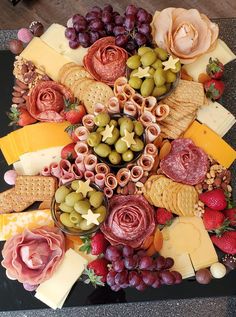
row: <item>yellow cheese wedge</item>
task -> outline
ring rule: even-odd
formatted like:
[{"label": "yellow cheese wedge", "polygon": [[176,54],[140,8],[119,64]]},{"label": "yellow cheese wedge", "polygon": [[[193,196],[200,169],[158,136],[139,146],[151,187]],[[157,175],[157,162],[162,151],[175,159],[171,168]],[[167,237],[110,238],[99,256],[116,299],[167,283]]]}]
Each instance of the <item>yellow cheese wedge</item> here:
[{"label": "yellow cheese wedge", "polygon": [[32,61],[35,65],[35,66],[43,71],[51,78],[55,81],[58,81],[58,73],[62,66],[71,61],[69,59],[55,51],[54,49],[49,46],[39,38],[38,37],[34,37],[24,50],[22,52],[20,55],[23,58],[29,61]]},{"label": "yellow cheese wedge", "polygon": [[49,209],[44,209],[46,210],[36,210],[17,213],[5,214],[0,214],[0,241],[3,241],[8,239],[15,235],[23,232],[25,228],[32,229],[34,229],[43,226],[54,226],[54,223],[52,218],[51,217],[51,213]]},{"label": "yellow cheese wedge", "polygon": [[45,32],[40,38],[42,41],[52,48],[57,52],[67,58],[70,62],[74,62],[80,65],[83,65],[83,59],[86,54],[87,54],[88,48],[84,48],[80,46],[76,49],[71,49],[69,46],[69,42],[67,38],[65,36],[65,32],[66,28],[63,26],[59,24],[55,23],[53,23]]},{"label": "yellow cheese wedge", "polygon": [[61,123],[38,123],[31,125],[26,126],[18,130],[14,131],[0,139],[0,147],[3,154],[6,160],[9,165],[14,163],[19,160],[20,156],[26,153],[54,147],[64,146],[72,142],[67,132],[65,132],[66,127],[70,124],[67,122],[63,122]]},{"label": "yellow cheese wedge", "polygon": [[201,73],[206,73],[206,67],[209,62],[210,57],[214,58],[218,58],[224,65],[228,63],[236,58],[236,56],[230,49],[226,44],[225,42],[219,39],[218,38],[216,48],[212,51],[201,56],[194,62],[190,64],[182,66],[187,72],[194,80],[194,81],[198,81],[198,78]]},{"label": "yellow cheese wedge", "polygon": [[222,165],[227,168],[233,163],[236,158],[236,151],[219,136],[212,130],[205,125],[198,122],[194,121],[190,127],[186,131],[184,134],[184,138],[188,138],[192,139],[195,144],[201,148],[210,156]]},{"label": "yellow cheese wedge", "polygon": [[163,246],[160,252],[161,255],[166,256],[173,257],[175,264],[175,269],[181,273],[186,277],[192,276],[193,272],[190,267],[190,261],[195,271],[199,270],[201,268],[205,268],[218,261],[218,258],[215,249],[207,232],[204,227],[202,219],[198,217],[177,217],[169,227],[165,227],[162,231],[163,235]]}]

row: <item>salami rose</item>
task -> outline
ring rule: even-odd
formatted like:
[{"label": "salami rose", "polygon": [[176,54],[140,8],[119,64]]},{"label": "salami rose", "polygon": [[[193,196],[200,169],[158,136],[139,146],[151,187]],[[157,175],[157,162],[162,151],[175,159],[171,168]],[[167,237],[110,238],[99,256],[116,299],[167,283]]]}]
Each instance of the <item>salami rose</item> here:
[{"label": "salami rose", "polygon": [[126,62],[128,57],[128,53],[122,48],[115,45],[115,37],[104,37],[95,42],[89,49],[87,54],[84,58],[83,62],[85,67],[89,72],[96,80],[101,81],[109,85],[113,86],[116,79],[120,77],[125,76],[126,68]]},{"label": "salami rose", "polygon": [[37,285],[50,278],[60,263],[64,255],[65,247],[64,236],[58,228],[44,227],[32,230],[26,229],[22,234],[18,234],[7,240],[3,248],[2,253],[3,259],[2,266],[6,268],[6,274],[11,279],[16,279],[20,282],[32,286]]},{"label": "salami rose", "polygon": [[195,185],[203,181],[207,172],[208,168],[208,158],[205,152],[201,149],[195,145],[191,139],[185,139],[182,138],[174,140],[171,144],[171,150],[167,156],[161,160],[160,165],[161,169],[163,173],[174,181],[190,185]]},{"label": "salami rose", "polygon": [[40,121],[55,122],[60,122],[65,120],[62,114],[63,109],[64,111],[64,99],[68,99],[71,102],[73,102],[73,96],[70,90],[62,85],[52,81],[41,81],[32,89],[26,103],[27,108],[32,117]]},{"label": "salami rose", "polygon": [[143,242],[145,238],[152,234],[155,228],[154,213],[153,207],[149,204],[143,196],[139,195],[131,195],[125,196],[119,195],[115,195],[110,199],[109,204],[109,215],[106,221],[102,226],[101,229],[105,236],[108,241],[113,245],[127,245],[133,248],[139,248]]}]

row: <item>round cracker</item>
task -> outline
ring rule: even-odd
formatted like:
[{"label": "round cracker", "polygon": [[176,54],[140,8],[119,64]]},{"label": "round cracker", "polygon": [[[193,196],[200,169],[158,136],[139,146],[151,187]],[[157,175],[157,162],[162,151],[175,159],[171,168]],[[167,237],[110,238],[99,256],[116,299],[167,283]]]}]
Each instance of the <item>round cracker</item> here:
[{"label": "round cracker", "polygon": [[62,81],[64,78],[66,73],[72,69],[73,68],[79,65],[77,65],[77,64],[73,62],[68,62],[70,63],[67,63],[60,68],[58,76],[59,80],[59,82],[63,83],[62,82]]},{"label": "round cracker", "polygon": [[79,79],[84,78],[88,78],[93,79],[91,75],[86,71],[84,67],[76,65],[78,66],[74,67],[67,72],[65,77],[63,77],[63,84],[67,87],[69,88],[72,87],[75,82]]},{"label": "round cracker", "polygon": [[195,207],[196,202],[197,204],[198,199],[198,195],[196,190],[193,186],[187,185],[183,185],[179,191],[178,190],[177,200],[177,204],[180,210],[184,216],[192,216],[194,215]]},{"label": "round cracker", "polygon": [[166,187],[170,185],[173,181],[165,177],[159,177],[159,178],[153,181],[149,194],[153,202],[156,207],[160,207],[165,208],[162,200],[163,192]]},{"label": "round cracker", "polygon": [[178,192],[178,191],[181,186],[181,184],[174,182],[173,183],[169,185],[169,186],[165,188],[163,192],[162,201],[165,206],[166,209],[170,211],[179,215],[179,214],[176,209],[174,205],[174,200],[176,196],[176,192]]},{"label": "round cracker", "polygon": [[77,80],[71,88],[72,92],[73,92],[75,97],[77,97],[80,101],[81,99],[81,97],[84,90],[90,83],[95,82],[93,81],[95,80],[86,78],[82,78],[78,80]]}]

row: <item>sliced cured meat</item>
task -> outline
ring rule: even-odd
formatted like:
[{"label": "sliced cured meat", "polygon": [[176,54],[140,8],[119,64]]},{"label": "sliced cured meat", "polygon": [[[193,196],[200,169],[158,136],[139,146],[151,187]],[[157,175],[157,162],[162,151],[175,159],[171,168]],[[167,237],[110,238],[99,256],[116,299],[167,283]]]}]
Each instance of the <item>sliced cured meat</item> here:
[{"label": "sliced cured meat", "polygon": [[125,75],[126,69],[126,61],[128,57],[128,53],[122,48],[115,45],[115,37],[104,37],[95,42],[89,49],[87,54],[84,58],[83,62],[86,69],[96,80],[101,81],[109,85],[113,86],[116,79],[120,77]]},{"label": "sliced cured meat", "polygon": [[70,103],[74,101],[73,95],[70,90],[62,85],[52,81],[42,81],[37,83],[37,84],[31,91],[26,103],[27,110],[28,110],[31,116],[40,121],[51,122],[60,122],[65,120],[62,114],[64,109],[64,99],[68,99]]},{"label": "sliced cured meat", "polygon": [[105,236],[108,241],[113,245],[127,245],[133,248],[139,248],[143,242],[146,237],[150,236],[153,232],[155,228],[154,213],[154,209],[147,201],[143,196],[139,195],[131,195],[125,196],[119,195],[115,195],[110,199],[109,204],[109,215],[106,221],[102,226],[101,229]]},{"label": "sliced cured meat", "polygon": [[193,141],[190,139],[184,139],[180,138],[173,141],[171,144],[172,147],[170,153],[161,160],[160,165],[161,169],[163,173],[174,181],[190,185],[195,185],[203,181],[207,172],[208,168],[208,158],[205,152],[200,148],[194,145]]}]

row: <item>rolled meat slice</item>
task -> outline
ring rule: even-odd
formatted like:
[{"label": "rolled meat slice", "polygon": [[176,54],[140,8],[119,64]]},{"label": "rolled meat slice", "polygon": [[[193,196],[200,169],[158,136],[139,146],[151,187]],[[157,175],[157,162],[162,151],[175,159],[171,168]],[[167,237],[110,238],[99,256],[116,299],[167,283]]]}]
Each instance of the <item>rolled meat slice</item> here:
[{"label": "rolled meat slice", "polygon": [[114,84],[114,93],[116,97],[119,93],[123,92],[123,88],[128,82],[127,78],[125,77],[120,77],[118,78],[117,78]]},{"label": "rolled meat slice", "polygon": [[126,103],[125,101],[123,112],[128,115],[135,117],[137,116],[138,112],[137,106],[132,102],[131,101],[127,101]]},{"label": "rolled meat slice", "polygon": [[110,199],[113,195],[114,192],[112,191],[114,190],[108,187],[105,187],[104,189],[104,193],[107,198]]},{"label": "rolled meat slice", "polygon": [[62,174],[60,166],[58,163],[51,163],[50,166],[51,175],[56,177],[59,178],[60,178]]},{"label": "rolled meat slice", "polygon": [[72,164],[71,169],[71,171],[74,175],[75,179],[82,179],[84,174],[77,166],[76,164]]},{"label": "rolled meat slice", "polygon": [[94,178],[95,184],[97,184],[100,188],[104,188],[105,184],[105,174],[100,173],[95,175],[95,180]]},{"label": "rolled meat slice", "polygon": [[51,172],[50,167],[46,166],[47,167],[44,167],[40,174],[43,176],[51,176]]},{"label": "rolled meat slice", "polygon": [[95,178],[94,172],[90,171],[85,171],[84,176],[85,180],[88,180],[89,178],[90,182],[94,182]]},{"label": "rolled meat slice", "polygon": [[63,175],[69,172],[70,172],[71,168],[71,164],[69,160],[63,159],[59,162],[59,166],[61,171],[61,175]]},{"label": "rolled meat slice", "polygon": [[155,108],[157,102],[156,98],[152,96],[147,96],[149,97],[144,98],[143,104],[142,106],[143,112],[148,111],[152,112],[151,111]]},{"label": "rolled meat slice", "polygon": [[101,174],[100,173],[105,175],[109,173],[110,173],[110,167],[104,163],[98,163],[95,167],[95,171],[97,174]]},{"label": "rolled meat slice", "polygon": [[75,146],[74,149],[78,157],[80,155],[78,154],[83,154],[84,156],[89,154],[89,150],[88,146],[85,142],[79,141],[78,141]]},{"label": "rolled meat slice", "polygon": [[156,118],[151,112],[147,111],[143,112],[145,113],[142,113],[139,119],[141,123],[142,123],[144,127],[148,127],[149,125],[154,123],[156,122]]},{"label": "rolled meat slice", "polygon": [[127,84],[123,86],[123,92],[126,96],[128,100],[129,99],[133,96],[134,96],[136,92],[135,91],[129,84]]},{"label": "rolled meat slice", "polygon": [[94,114],[97,115],[100,113],[105,112],[107,112],[107,108],[104,104],[100,103],[96,103],[94,106]]},{"label": "rolled meat slice", "polygon": [[90,131],[92,131],[95,125],[94,120],[94,115],[90,114],[85,115],[82,119],[82,122],[84,126],[85,127]]},{"label": "rolled meat slice", "polygon": [[139,112],[139,114],[141,114],[143,103],[144,97],[143,97],[139,94],[137,93],[131,97],[130,100],[132,102],[135,104]]},{"label": "rolled meat slice", "polygon": [[90,154],[86,156],[85,155],[84,161],[85,169],[89,171],[94,171],[95,169],[96,164],[97,166],[97,157],[95,155],[91,154]]},{"label": "rolled meat slice", "polygon": [[124,105],[127,100],[127,98],[125,94],[123,93],[125,92],[122,92],[118,94],[117,93],[116,98],[117,98],[119,102],[120,108],[123,108]]},{"label": "rolled meat slice", "polygon": [[113,173],[108,173],[105,177],[105,186],[112,189],[115,189],[117,186],[118,185],[116,177]]},{"label": "rolled meat slice", "polygon": [[153,156],[146,154],[142,154],[138,161],[138,165],[141,166],[144,171],[150,171],[153,167],[155,161],[153,157]]},{"label": "rolled meat slice", "polygon": [[152,143],[148,143],[148,145],[147,143],[144,149],[144,154],[146,154],[150,155],[154,157],[158,154],[158,150],[156,146]]},{"label": "rolled meat slice", "polygon": [[75,163],[78,169],[82,171],[83,172],[85,171],[84,158],[85,156],[84,155],[80,153],[79,155],[78,153],[76,160],[75,158]]},{"label": "rolled meat slice", "polygon": [[74,131],[75,136],[77,137],[79,141],[86,141],[89,135],[89,132],[87,128],[83,126],[78,126]]},{"label": "rolled meat slice", "polygon": [[161,133],[161,129],[159,125],[155,123],[151,123],[150,125],[146,127],[145,134],[146,138],[146,142],[149,143],[153,142],[159,135]]},{"label": "rolled meat slice", "polygon": [[107,109],[109,113],[120,113],[120,106],[119,101],[117,97],[112,97],[108,100],[107,105]]},{"label": "rolled meat slice", "polygon": [[160,104],[154,109],[153,113],[156,117],[157,122],[158,121],[161,121],[165,119],[169,114],[170,110],[169,106],[165,104]]},{"label": "rolled meat slice", "polygon": [[127,168],[120,168],[116,176],[117,181],[119,186],[123,187],[128,184],[129,180],[130,180],[131,174],[130,170]]},{"label": "rolled meat slice", "polygon": [[66,172],[68,173],[64,173],[60,178],[60,183],[59,181],[60,185],[62,184],[65,184],[74,180],[75,178],[75,176],[73,172]]},{"label": "rolled meat slice", "polygon": [[142,177],[144,173],[144,171],[142,167],[140,166],[134,166],[131,170],[131,181],[135,182],[139,181]]}]

